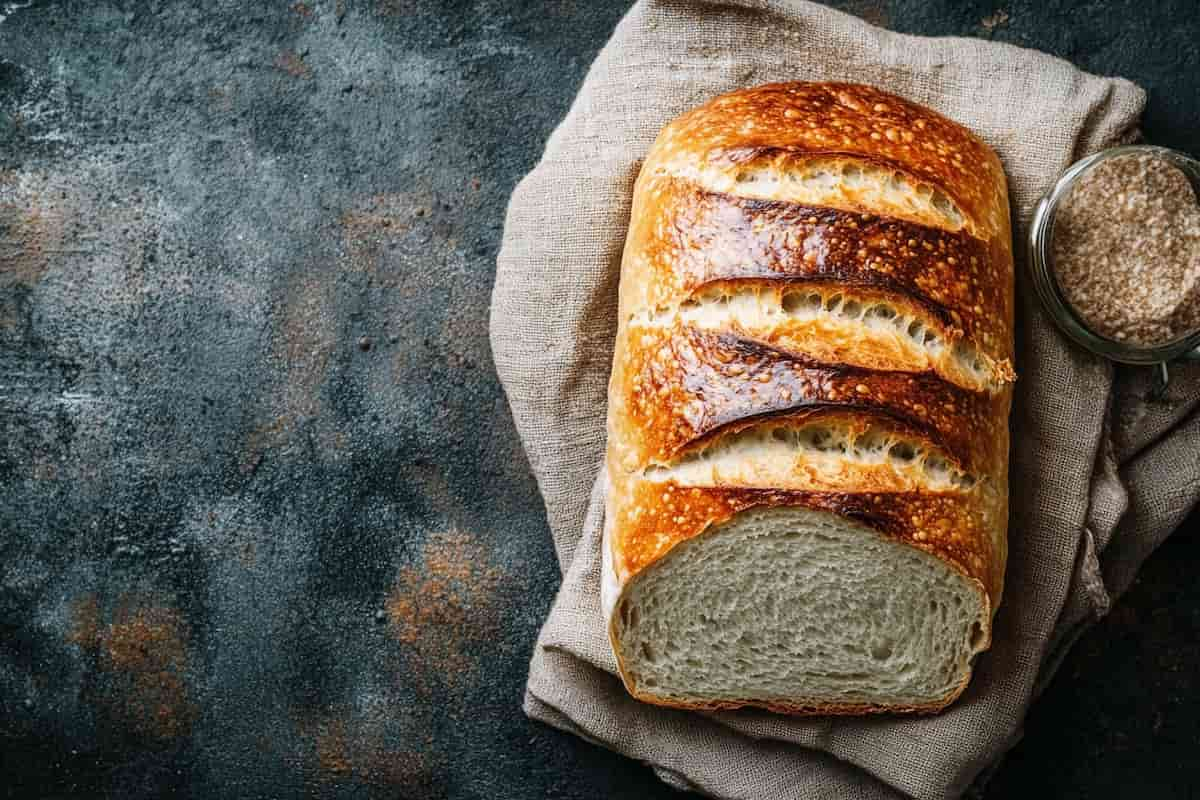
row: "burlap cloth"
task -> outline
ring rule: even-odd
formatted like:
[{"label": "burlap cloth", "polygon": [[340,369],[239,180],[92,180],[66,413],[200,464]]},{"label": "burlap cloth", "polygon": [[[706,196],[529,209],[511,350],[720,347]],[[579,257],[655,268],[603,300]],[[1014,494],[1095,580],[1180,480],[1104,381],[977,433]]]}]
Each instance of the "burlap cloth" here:
[{"label": "burlap cloth", "polygon": [[[980,40],[895,35],[838,12],[796,1],[746,2],[640,2],[628,13],[594,63],[568,115],[550,138],[541,161],[516,189],[510,203],[493,297],[491,331],[495,362],[547,508],[564,582],[533,652],[525,704],[528,715],[654,766],[661,778],[676,786],[726,798],[951,798],[977,787],[1019,736],[1027,709],[1079,632],[1106,612],[1112,599],[1127,588],[1141,563],[1194,506],[1200,485],[1200,368],[1177,367],[1166,399],[1148,402],[1149,371],[1113,367],[1067,344],[1043,314],[1024,275],[1021,242],[1033,205],[1057,174],[1072,161],[1131,135],[1144,103],[1144,92],[1126,80],[1094,77],[1045,54]],[[1018,385],[1012,424],[1010,557],[992,650],[980,658],[968,692],[945,713],[933,717],[791,718],[755,711],[701,714],[668,710],[632,701],[618,680],[597,604],[606,387],[615,325],[619,264],[638,164],[661,127],[676,115],[724,91],[766,82],[797,79],[867,82],[931,107],[975,130],[998,151],[1008,171],[1018,242]]]}]

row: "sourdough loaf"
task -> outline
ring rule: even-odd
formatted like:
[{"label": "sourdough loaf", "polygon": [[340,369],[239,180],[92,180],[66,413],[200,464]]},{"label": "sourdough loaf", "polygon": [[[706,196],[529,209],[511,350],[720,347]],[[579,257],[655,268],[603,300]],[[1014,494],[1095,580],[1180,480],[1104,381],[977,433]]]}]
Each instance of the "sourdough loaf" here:
[{"label": "sourdough loaf", "polygon": [[637,180],[621,272],[618,331],[609,391],[606,512],[602,604],[622,678],[631,694],[650,703],[697,708],[757,706],[799,714],[939,710],[964,691],[975,655],[986,649],[1001,592],[1006,554],[1008,427],[1012,380],[1013,264],[1006,184],[1000,161],[975,135],[931,110],[861,85],[791,83],[762,86],[721,96],[670,123],[656,139]]}]

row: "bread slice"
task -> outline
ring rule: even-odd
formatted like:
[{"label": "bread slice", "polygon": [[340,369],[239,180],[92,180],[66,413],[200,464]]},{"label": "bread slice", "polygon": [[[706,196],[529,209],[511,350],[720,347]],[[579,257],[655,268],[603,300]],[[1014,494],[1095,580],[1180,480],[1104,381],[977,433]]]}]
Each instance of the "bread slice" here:
[{"label": "bread slice", "polygon": [[985,644],[989,609],[977,585],[933,556],[884,536],[861,524],[827,512],[787,507],[748,510],[677,546],[631,581],[613,618],[613,638],[629,690],[641,700],[714,709],[752,704],[794,712],[936,709],[948,703],[969,680],[971,659]]}]

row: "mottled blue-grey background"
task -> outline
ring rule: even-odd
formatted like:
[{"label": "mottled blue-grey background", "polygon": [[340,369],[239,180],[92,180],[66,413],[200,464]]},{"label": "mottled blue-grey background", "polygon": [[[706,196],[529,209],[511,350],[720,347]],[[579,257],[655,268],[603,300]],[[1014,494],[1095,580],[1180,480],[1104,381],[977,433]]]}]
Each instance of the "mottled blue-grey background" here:
[{"label": "mottled blue-grey background", "polygon": [[[147,2],[0,2],[0,794],[10,797],[161,797],[646,798],[672,795],[645,768],[525,719],[519,711],[527,657],[559,581],[543,511],[487,352],[487,307],[506,198],[572,100],[589,63],[626,7],[625,2],[351,0]],[[1191,797],[1200,777],[1200,585],[1193,579],[1200,543],[1184,530],[1153,558],[1132,593],[1077,648],[1030,719],[1027,735],[994,782],[988,797]],[[838,6],[899,31],[988,37],[1045,49],[1099,73],[1127,75],[1151,90],[1144,128],[1151,142],[1200,149],[1200,24],[1195,3],[846,0]]]}]

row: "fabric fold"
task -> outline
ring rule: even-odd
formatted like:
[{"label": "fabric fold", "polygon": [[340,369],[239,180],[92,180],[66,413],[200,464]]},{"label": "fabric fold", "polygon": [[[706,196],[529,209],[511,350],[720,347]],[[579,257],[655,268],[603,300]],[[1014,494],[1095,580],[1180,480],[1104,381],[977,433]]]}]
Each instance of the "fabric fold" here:
[{"label": "fabric fold", "polygon": [[[1178,368],[1165,401],[1147,401],[1142,372],[1114,368],[1063,340],[1037,304],[1020,260],[1021,244],[1035,203],[1062,170],[1077,158],[1128,138],[1144,105],[1144,92],[1126,80],[1092,76],[1048,55],[993,42],[897,35],[841,13],[805,2],[642,0],[627,14],[597,58],[565,120],[550,137],[542,160],[513,192],[499,261],[490,322],[495,361],[544,500],[564,580],[532,656],[524,710],[530,716],[647,763],[670,785],[724,798],[954,798],[981,784],[1020,735],[1026,711],[1076,637],[1127,587],[1140,564],[1194,505],[1200,488],[1200,369]],[[791,718],[758,711],[699,713],[659,708],[632,700],[621,685],[598,606],[605,401],[615,325],[617,282],[633,183],[642,157],[665,122],[719,93],[754,84],[794,79],[862,81],[923,103],[970,127],[997,150],[1008,172],[1018,254],[1018,387],[1012,421],[1010,555],[1005,589],[991,650],[980,658],[968,692],[942,715],[926,717]]]}]

